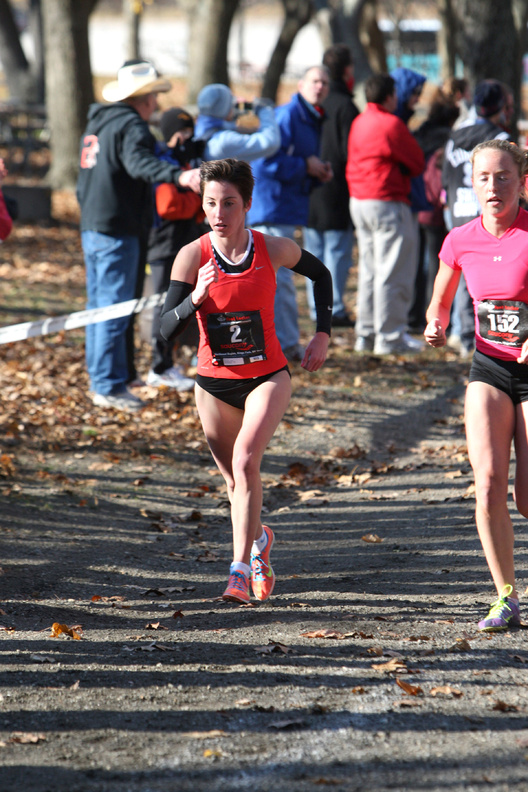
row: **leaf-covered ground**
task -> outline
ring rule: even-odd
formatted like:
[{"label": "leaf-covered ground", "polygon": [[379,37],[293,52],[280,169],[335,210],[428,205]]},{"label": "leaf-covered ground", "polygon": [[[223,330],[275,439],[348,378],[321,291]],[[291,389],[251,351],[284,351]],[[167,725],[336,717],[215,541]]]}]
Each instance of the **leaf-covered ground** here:
[{"label": "leaf-covered ground", "polygon": [[[2,552],[0,635],[0,788],[6,792],[168,792],[184,790],[406,790],[528,790],[528,708],[526,632],[482,637],[475,627],[494,595],[474,531],[472,481],[462,424],[463,396],[467,368],[449,351],[386,359],[353,354],[353,331],[335,334],[327,367],[313,377],[294,367],[292,403],[266,455],[263,471],[266,520],[275,532],[276,592],[269,602],[242,607],[220,601],[230,557],[230,527],[226,493],[203,440],[192,395],[143,388],[147,408],[132,416],[95,409],[88,397],[81,330],[0,346],[0,537]],[[53,210],[58,221],[49,227],[21,226],[0,250],[1,326],[84,308],[84,276],[74,204],[58,194]],[[515,516],[520,581],[527,577],[525,525]],[[148,347],[138,343],[138,368],[147,373]],[[304,336],[310,331],[299,287]]]}]

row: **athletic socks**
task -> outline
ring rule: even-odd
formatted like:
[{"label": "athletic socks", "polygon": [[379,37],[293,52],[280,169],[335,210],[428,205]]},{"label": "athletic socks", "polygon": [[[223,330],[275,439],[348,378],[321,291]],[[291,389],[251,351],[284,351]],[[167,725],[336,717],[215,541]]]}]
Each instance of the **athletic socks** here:
[{"label": "athletic socks", "polygon": [[268,538],[266,533],[263,529],[261,536],[253,542],[252,553],[256,555],[260,554],[265,548],[268,542]]},{"label": "athletic socks", "polygon": [[232,562],[230,566],[230,576],[234,571],[242,572],[246,577],[249,581],[250,573],[250,566],[242,562]]}]

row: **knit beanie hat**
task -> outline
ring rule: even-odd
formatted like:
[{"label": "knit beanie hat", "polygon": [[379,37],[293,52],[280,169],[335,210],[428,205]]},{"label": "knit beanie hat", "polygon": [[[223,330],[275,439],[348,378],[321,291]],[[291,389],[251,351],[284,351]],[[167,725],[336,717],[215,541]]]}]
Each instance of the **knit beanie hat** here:
[{"label": "knit beanie hat", "polygon": [[486,118],[494,115],[501,110],[504,105],[505,99],[503,90],[501,84],[495,80],[486,80],[481,82],[476,86],[474,94],[474,104],[478,116]]},{"label": "knit beanie hat", "polygon": [[175,133],[187,128],[194,129],[194,119],[187,111],[179,107],[175,107],[164,112],[160,119],[159,125],[165,141],[167,144]]},{"label": "knit beanie hat", "polygon": [[198,109],[201,114],[223,119],[227,118],[233,105],[233,96],[231,91],[225,84],[210,84],[202,89],[198,95],[197,99]]}]

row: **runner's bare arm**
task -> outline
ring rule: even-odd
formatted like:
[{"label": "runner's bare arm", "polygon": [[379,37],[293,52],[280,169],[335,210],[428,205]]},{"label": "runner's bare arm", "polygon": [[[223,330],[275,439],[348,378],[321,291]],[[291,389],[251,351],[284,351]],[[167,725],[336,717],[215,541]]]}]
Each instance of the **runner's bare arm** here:
[{"label": "runner's bare arm", "polygon": [[426,313],[427,325],[424,332],[424,336],[428,344],[434,347],[440,347],[446,345],[446,330],[449,324],[451,306],[458,287],[461,272],[454,270],[440,260],[439,270],[435,280],[432,299]]}]

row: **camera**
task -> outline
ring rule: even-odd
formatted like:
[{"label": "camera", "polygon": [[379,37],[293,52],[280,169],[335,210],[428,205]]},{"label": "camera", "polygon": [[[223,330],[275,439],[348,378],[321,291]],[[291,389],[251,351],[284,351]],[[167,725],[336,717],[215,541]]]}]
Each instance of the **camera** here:
[{"label": "camera", "polygon": [[253,111],[253,102],[245,101],[241,100],[235,102],[233,108],[235,117],[239,115]]}]

